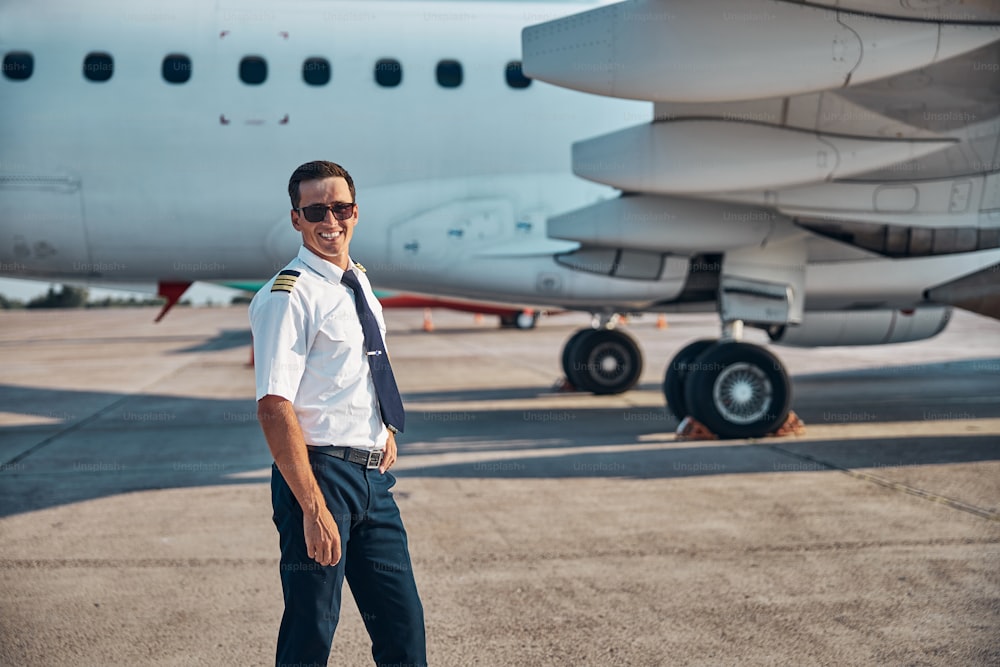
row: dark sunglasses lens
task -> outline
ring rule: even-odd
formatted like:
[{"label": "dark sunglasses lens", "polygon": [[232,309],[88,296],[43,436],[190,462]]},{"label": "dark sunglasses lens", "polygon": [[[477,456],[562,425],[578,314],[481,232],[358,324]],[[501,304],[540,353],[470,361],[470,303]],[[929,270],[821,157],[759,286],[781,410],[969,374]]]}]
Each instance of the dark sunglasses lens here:
[{"label": "dark sunglasses lens", "polygon": [[347,220],[353,215],[354,204],[337,204],[333,208],[334,217],[339,220]]},{"label": "dark sunglasses lens", "polygon": [[303,207],[302,211],[307,221],[315,223],[322,221],[325,217],[328,209],[326,206],[318,205],[310,205],[312,206]]}]

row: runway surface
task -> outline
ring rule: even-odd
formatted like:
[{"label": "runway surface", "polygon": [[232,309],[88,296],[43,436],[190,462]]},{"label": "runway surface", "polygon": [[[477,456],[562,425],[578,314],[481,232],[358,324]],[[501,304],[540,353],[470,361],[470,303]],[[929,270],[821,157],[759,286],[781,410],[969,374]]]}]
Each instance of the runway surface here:
[{"label": "runway surface", "polygon": [[[426,609],[429,656],[434,665],[1000,665],[1000,323],[960,312],[939,338],[898,346],[807,350],[773,348],[793,375],[794,408],[807,424],[806,436],[750,441],[680,442],[660,392],[663,371],[673,352],[689,340],[718,333],[714,316],[675,316],[662,331],[649,316],[626,325],[645,350],[646,364],[639,389],[611,398],[555,392],[562,343],[589,318],[574,313],[545,319],[532,331],[497,330],[494,317],[478,325],[470,315],[435,311],[436,332],[422,331],[420,310],[388,311],[390,350],[410,416],[398,463],[396,495],[409,531],[415,573]],[[256,421],[246,308],[177,309],[156,326],[151,309],[0,313],[0,665],[262,665],[270,663],[281,609],[276,532],[271,524],[268,487],[270,457]],[[330,664],[371,665],[367,634],[348,594]]]}]

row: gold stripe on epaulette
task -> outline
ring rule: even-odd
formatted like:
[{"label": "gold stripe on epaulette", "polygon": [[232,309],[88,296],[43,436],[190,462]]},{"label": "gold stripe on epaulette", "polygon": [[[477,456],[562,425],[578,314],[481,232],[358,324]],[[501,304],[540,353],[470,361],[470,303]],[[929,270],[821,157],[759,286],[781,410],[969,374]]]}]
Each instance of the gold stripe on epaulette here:
[{"label": "gold stripe on epaulette", "polygon": [[357,262],[354,262],[354,266],[360,271],[364,273],[368,272],[367,271],[365,267],[361,264]]},{"label": "gold stripe on epaulette", "polygon": [[270,291],[275,292],[282,291],[287,292],[291,292],[301,272],[296,270],[286,269],[279,272],[275,279]]}]

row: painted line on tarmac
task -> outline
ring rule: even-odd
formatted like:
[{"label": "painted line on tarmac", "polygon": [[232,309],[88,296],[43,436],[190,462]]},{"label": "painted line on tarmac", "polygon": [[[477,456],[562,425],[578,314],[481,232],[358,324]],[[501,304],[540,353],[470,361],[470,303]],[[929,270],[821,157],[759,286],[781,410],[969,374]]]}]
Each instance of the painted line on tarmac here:
[{"label": "painted line on tarmac", "polygon": [[880,476],[854,469],[843,467],[811,456],[790,451],[775,445],[759,445],[786,455],[834,470],[842,472],[857,479],[869,482],[890,490],[914,496],[993,521],[1000,521],[1000,512],[966,503],[957,499],[942,495],[902,483],[893,481]]}]

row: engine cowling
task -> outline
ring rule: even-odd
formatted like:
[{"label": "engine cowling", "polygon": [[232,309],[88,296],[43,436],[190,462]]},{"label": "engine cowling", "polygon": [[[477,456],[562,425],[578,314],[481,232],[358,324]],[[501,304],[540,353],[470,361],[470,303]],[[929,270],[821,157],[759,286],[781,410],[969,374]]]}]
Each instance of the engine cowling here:
[{"label": "engine cowling", "polygon": [[823,311],[806,312],[801,324],[770,327],[767,334],[774,343],[787,346],[800,347],[875,345],[909,342],[930,338],[942,332],[949,321],[952,309],[947,307],[932,307],[913,310]]}]

